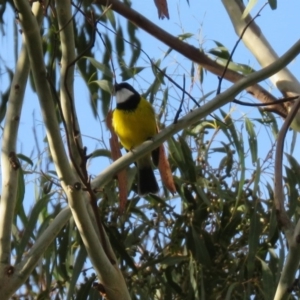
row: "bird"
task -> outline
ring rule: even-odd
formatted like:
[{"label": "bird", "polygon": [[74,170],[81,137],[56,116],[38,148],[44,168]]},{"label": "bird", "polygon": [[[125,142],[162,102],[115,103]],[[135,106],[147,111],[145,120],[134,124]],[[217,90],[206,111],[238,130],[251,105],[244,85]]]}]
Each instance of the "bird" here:
[{"label": "bird", "polygon": [[[155,113],[153,106],[143,97],[127,82],[123,82],[115,85],[116,108],[113,110],[112,123],[114,130],[118,137],[122,146],[128,151],[130,151],[146,141],[151,139],[157,132]],[[148,153],[136,161],[137,171],[138,176],[137,180],[138,194],[142,196],[149,194],[157,194],[159,190],[158,184],[153,171],[152,163],[158,167],[159,157],[159,147],[150,153]]]}]

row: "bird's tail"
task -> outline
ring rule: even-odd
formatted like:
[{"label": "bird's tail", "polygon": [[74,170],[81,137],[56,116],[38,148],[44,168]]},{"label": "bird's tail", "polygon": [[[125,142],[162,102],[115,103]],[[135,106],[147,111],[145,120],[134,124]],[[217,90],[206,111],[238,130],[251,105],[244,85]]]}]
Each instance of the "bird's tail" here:
[{"label": "bird's tail", "polygon": [[148,156],[141,159],[137,162],[138,174],[138,194],[141,195],[145,195],[150,194],[148,193],[154,194],[158,193],[159,189],[154,173],[152,168],[150,156]]}]

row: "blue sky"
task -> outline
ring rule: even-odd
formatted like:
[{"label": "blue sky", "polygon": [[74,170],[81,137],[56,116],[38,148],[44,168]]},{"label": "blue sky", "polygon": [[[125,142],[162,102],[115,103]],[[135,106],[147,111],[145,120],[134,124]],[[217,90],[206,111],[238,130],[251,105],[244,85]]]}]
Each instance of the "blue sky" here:
[{"label": "blue sky", "polygon": [[[190,33],[194,34],[188,41],[197,47],[201,45],[205,51],[215,46],[214,40],[222,43],[230,52],[237,40],[237,37],[221,1],[217,0],[190,0],[190,7],[185,0],[168,0],[170,19],[158,20],[157,13],[153,1],[139,0],[133,0],[133,8],[175,36],[185,33]],[[291,45],[299,39],[299,24],[300,1],[296,0],[278,1],[278,9],[273,11],[267,6],[256,21],[267,39],[279,55],[283,54]],[[100,115],[100,120],[93,117],[88,103],[89,93],[78,72],[75,76],[75,100],[80,124],[85,144],[90,152],[96,149],[105,147],[101,140],[105,141],[107,147],[109,134],[104,124],[104,116]],[[33,93],[28,83],[20,125],[20,132],[18,140],[18,151],[36,160],[37,152],[34,145],[33,126],[39,135],[41,151],[46,148],[46,144],[42,142],[45,134],[37,96]],[[0,59],[0,87],[3,92],[7,88],[7,81],[5,63],[14,70],[15,59],[13,50],[14,22],[14,13],[12,12],[7,16],[5,28],[6,35],[0,38],[1,48]],[[174,51],[163,61],[163,66],[168,67],[168,74],[174,76],[180,85],[182,82],[182,74],[188,74],[191,68],[191,62]],[[138,34],[144,49],[150,57],[156,60],[163,58],[168,47],[157,41],[147,33],[139,29]],[[218,81],[215,75],[206,75],[202,88],[198,82],[194,87],[191,92],[194,97],[199,97],[217,88]],[[233,57],[234,61],[247,64],[256,69],[260,68],[255,59],[247,49],[240,43]],[[147,89],[147,82],[152,82],[154,78],[147,61],[145,57],[138,63],[144,66],[148,66],[148,71],[144,71],[137,77],[135,81],[131,81],[141,92]],[[97,159],[93,159],[89,168],[91,174],[97,175],[111,162],[107,159]],[[246,114],[251,118],[257,114],[255,108],[237,106],[235,116],[239,118]],[[28,211],[34,202],[34,184],[27,186],[25,199]],[[175,111],[182,94],[173,88],[170,112]],[[289,68],[297,77],[300,69],[299,58],[290,64]],[[271,139],[266,135],[266,141],[268,145],[261,149],[260,155],[263,159],[270,147]],[[267,83],[263,85],[276,95],[282,96]],[[265,2],[259,0],[254,10],[254,15]],[[160,104],[160,98],[153,104],[158,111]],[[223,81],[223,88],[229,87],[231,83]],[[250,96],[243,93],[243,100],[249,100]],[[290,131],[287,146],[287,151],[292,135]],[[124,23],[123,18],[116,15],[117,19]],[[187,76],[187,88],[191,84]],[[261,128],[257,128],[262,134],[266,134]],[[107,32],[104,28],[99,27],[100,31]],[[166,80],[168,87],[172,85]],[[98,40],[98,45],[102,44]],[[167,119],[172,120],[167,115]]]},{"label": "blue sky", "polygon": [[[176,1],[169,1],[169,9],[170,19],[158,20],[156,9],[152,1],[140,1],[134,0],[132,7],[169,32],[176,36],[185,33],[190,33],[194,35],[187,41],[197,47],[200,45],[205,51],[215,46],[214,40],[223,43],[230,51],[236,42],[237,38],[228,16],[221,2],[217,0],[203,1],[190,0],[190,7],[185,0]],[[300,9],[300,2],[296,0],[287,2],[279,1],[277,10],[273,11],[267,6],[256,21],[271,44],[279,55],[283,53],[299,38],[298,27],[298,13]],[[104,123],[104,116],[100,115],[100,119],[94,119],[88,103],[89,94],[79,75],[78,71],[75,76],[75,100],[84,141],[90,152],[98,148],[103,148],[102,138],[106,141],[109,136]],[[32,133],[34,125],[40,137],[45,136],[37,96],[33,94],[29,84],[25,96],[24,108],[20,123],[20,133],[18,141],[18,151],[34,159],[37,153],[34,149],[34,141]],[[2,63],[0,60],[1,74],[0,84],[2,91],[6,86],[4,60],[13,70],[15,61],[13,53],[13,34],[14,14],[12,11],[5,26],[6,35],[1,38],[1,55]],[[173,50],[168,57],[163,60],[163,66],[168,67],[168,72],[178,83],[182,85],[182,74],[188,74],[191,68],[192,63]],[[140,29],[138,35],[146,52],[153,60],[162,59],[168,48]],[[135,81],[131,81],[141,92],[147,89],[147,82],[152,82],[154,79],[147,60],[144,56],[138,64],[149,67],[137,76]],[[205,78],[203,86],[196,84],[191,91],[193,96],[198,97],[216,89],[218,82],[216,76],[208,74]],[[248,50],[240,43],[233,57],[234,61],[248,64],[254,68],[259,70],[259,65]],[[90,172],[95,175],[100,173],[110,162],[106,159],[96,159],[91,162]],[[174,88],[171,96],[174,100],[170,102],[170,112],[175,111],[182,94]],[[238,115],[255,113],[256,109],[245,107],[237,106]],[[288,66],[297,77],[299,68],[299,59],[297,59]],[[251,14],[255,14],[265,2],[259,1]],[[268,84],[264,85],[276,95],[281,95]],[[223,89],[232,84],[223,80]],[[157,110],[160,105],[160,98],[154,104]],[[122,23],[124,22],[122,17],[116,14],[116,18]],[[244,99],[249,100],[249,96],[244,93]],[[104,28],[99,27],[100,31],[107,32]],[[187,88],[190,83],[187,76]],[[42,150],[46,145],[41,143]],[[102,46],[99,40],[97,45]],[[172,85],[166,80],[168,86]]]}]

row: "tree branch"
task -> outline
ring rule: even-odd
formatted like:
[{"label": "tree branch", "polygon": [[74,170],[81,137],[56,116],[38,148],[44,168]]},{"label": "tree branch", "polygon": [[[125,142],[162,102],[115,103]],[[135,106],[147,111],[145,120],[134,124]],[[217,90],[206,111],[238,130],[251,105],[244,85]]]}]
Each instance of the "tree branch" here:
[{"label": "tree branch", "polygon": [[[147,141],[140,146],[133,152],[128,153],[112,164],[105,170],[92,182],[92,186],[95,187],[104,186],[107,182],[111,180],[116,173],[146,153],[154,149],[170,137],[184,128],[204,117],[216,109],[229,102],[247,86],[269,77],[293,59],[300,50],[300,40],[279,60],[267,68],[255,73],[235,84],[225,92],[220,94],[200,108],[190,113],[175,124],[170,125],[153,138],[153,141]],[[44,246],[46,247],[52,242],[55,237],[53,233],[64,225],[68,216],[70,216],[70,209],[66,208],[63,212],[58,215],[45,233],[40,237],[35,246],[28,254],[25,260],[20,263],[16,268],[14,276],[19,277],[19,270],[22,270],[23,277],[19,281],[13,277],[13,281],[18,282],[19,286],[27,279],[26,277],[38,262],[44,250]],[[111,276],[108,269],[107,277]],[[99,242],[99,251],[102,251]],[[44,245],[45,238],[48,242]],[[92,209],[88,204],[89,210]],[[82,201],[82,199],[77,199],[78,201]]]},{"label": "tree branch", "polygon": [[255,72],[240,80],[224,92],[218,95],[207,103],[191,112],[181,119],[175,124],[170,125],[156,135],[151,141],[147,141],[132,151],[128,153],[113,163],[92,181],[93,187],[102,187],[110,181],[116,173],[125,168],[126,166],[135,161],[147,153],[153,150],[174,134],[198,121],[222,106],[230,102],[242,91],[247,88],[247,86],[252,85],[257,82],[264,80],[277,72],[293,60],[300,52],[300,39],[282,56],[275,62],[262,70]]},{"label": "tree branch", "polygon": [[37,264],[40,260],[45,251],[53,241],[59,233],[63,227],[68,221],[71,216],[71,210],[67,207],[60,212],[43,233],[37,240],[33,246],[22,261],[15,266],[14,270],[9,278],[6,283],[5,288],[0,289],[1,291],[1,299],[5,300],[10,298],[13,294],[28,278]]},{"label": "tree branch", "polygon": [[74,82],[74,70],[75,66],[73,63],[75,60],[75,46],[73,26],[73,18],[70,10],[70,6],[68,2],[56,1],[57,13],[57,17],[58,21],[62,55],[60,63],[61,67],[60,72],[60,103],[64,120],[66,127],[65,129],[68,136],[69,151],[78,166],[81,166],[81,156],[78,152],[77,146],[75,139],[77,140],[78,145],[83,149],[80,131],[75,108],[74,97],[74,90],[73,86]]},{"label": "tree branch", "polygon": [[[111,262],[116,260],[115,256],[111,248],[107,243],[107,239],[103,227],[98,210],[97,203],[97,199],[95,194],[91,187],[86,164],[87,158],[85,149],[83,146],[75,107],[73,87],[74,75],[74,67],[76,62],[83,56],[86,51],[93,47],[95,38],[95,28],[93,28],[94,31],[92,40],[86,49],[77,57],[75,57],[75,48],[73,26],[73,21],[71,7],[68,2],[57,1],[58,18],[62,48],[61,73],[61,82],[64,82],[61,86],[61,97],[62,117],[68,137],[68,145],[72,166],[80,179],[85,189],[89,195],[89,200],[94,212],[100,240],[103,248],[108,258]],[[92,16],[90,22],[92,27],[96,26]]]},{"label": "tree branch", "polygon": [[[111,6],[111,9],[123,16],[140,28],[144,30],[154,37],[178,52],[187,58],[199,64],[205,69],[218,76],[222,76],[224,67],[212,60],[197,48],[186,43],[171,35],[125,4],[117,0],[95,0],[95,3],[104,6]],[[245,89],[261,102],[264,103],[269,103],[277,100],[275,97],[259,85],[255,83]],[[227,70],[224,78],[232,82],[236,82],[246,77],[232,70]],[[287,115],[287,109],[281,104],[268,107],[268,110],[272,111],[284,117]]]},{"label": "tree branch", "polygon": [[293,229],[292,223],[285,210],[284,203],[284,197],[282,179],[283,178],[282,173],[282,169],[283,153],[285,137],[291,123],[297,113],[300,106],[300,100],[298,99],[294,104],[293,108],[289,113],[278,135],[276,151],[275,158],[275,169],[274,198],[274,202],[276,210],[277,218],[278,223],[280,228],[288,235],[289,230]]},{"label": "tree branch", "polygon": [[[100,174],[93,183],[93,186],[103,186],[120,170],[147,152],[152,150],[162,143],[169,137],[186,127],[196,122],[218,108],[231,101],[237,95],[248,86],[265,79],[275,73],[290,62],[300,51],[300,40],[283,56],[273,64],[262,70],[249,75],[247,78],[244,78],[206,104],[190,113],[176,123],[169,126],[153,138],[153,141],[148,141],[136,149],[133,153],[129,153],[121,158]],[[65,169],[61,167],[60,162],[56,156],[59,155],[60,144],[58,149],[51,147],[56,164],[58,170],[72,209],[76,223],[82,236],[83,240],[93,264],[98,272],[104,277],[105,283],[113,277],[114,268],[108,261],[104,259],[105,255],[94,230],[91,224],[95,224],[90,219],[86,211],[91,209],[81,191],[77,191],[75,183],[71,185],[73,176],[68,164]],[[30,8],[28,3],[21,0],[16,0],[17,7],[22,14],[20,19],[23,25],[24,34],[30,50],[35,45],[40,42],[39,32],[34,28],[35,26],[31,19],[32,18]],[[31,64],[43,112],[45,118],[53,118],[55,125],[57,120],[53,115],[54,109],[47,115],[48,111],[45,102],[52,103],[49,98],[49,94],[43,94],[38,85],[42,84],[35,78],[42,75],[38,72],[40,67],[42,52],[36,53],[28,51],[31,56]],[[47,131],[48,139],[54,139],[50,136],[57,132],[50,127]],[[42,86],[48,93],[50,91],[45,79]],[[27,270],[27,264],[23,260],[24,266],[21,273],[25,274]],[[126,294],[113,299],[129,299]],[[66,221],[60,218],[57,222],[56,227]],[[114,283],[118,285],[116,289],[120,289],[120,277]],[[107,296],[111,295],[114,291],[107,289]],[[39,255],[35,256],[37,264]],[[33,63],[34,58],[38,61]],[[48,125],[49,120],[44,124]],[[53,235],[49,240],[54,239]],[[38,243],[40,248],[42,243]],[[36,248],[34,253],[38,253]],[[18,277],[18,272],[14,275]],[[37,49],[41,48],[38,44]],[[33,37],[29,36],[34,33]],[[66,159],[66,155],[62,158]],[[43,234],[43,238],[47,237]],[[70,174],[65,173],[70,172]]]},{"label": "tree branch", "polygon": [[191,112],[176,123],[170,125],[154,137],[152,141],[147,141],[133,151],[128,153],[113,163],[105,170],[91,183],[94,188],[103,186],[113,178],[115,174],[137,159],[141,157],[146,153],[156,148],[171,136],[202,118],[225,104],[230,102],[234,97],[247,87],[255,82],[266,79],[291,61],[300,51],[300,40],[285,54],[276,62],[264,69],[255,73],[251,74],[246,78],[235,84],[224,92],[218,95],[213,99],[199,108]]},{"label": "tree branch", "polygon": [[[258,25],[257,25],[255,21],[251,23],[248,29],[243,36],[243,41],[246,46],[255,57],[261,66],[265,67],[277,60],[278,56],[270,44],[266,39]],[[300,94],[300,84],[296,78],[286,67],[281,70],[269,78],[277,88],[281,91],[284,96],[294,96]],[[224,6],[230,18],[235,30],[237,35],[240,35],[243,29],[252,19],[250,15],[243,19],[242,15],[245,9],[244,5],[241,1],[237,0],[222,0]]]},{"label": "tree branch", "polygon": [[18,175],[22,176],[19,172],[20,165],[17,163],[16,150],[16,143],[23,100],[29,69],[29,62],[27,58],[27,54],[26,49],[23,44],[19,57],[17,65],[17,71],[13,79],[7,109],[3,134],[1,162],[2,172],[2,192],[0,204],[0,263],[5,264],[10,264],[11,246],[11,233],[13,218],[15,211],[16,199],[18,187]]},{"label": "tree branch", "polygon": [[280,278],[277,288],[274,300],[278,300],[287,299],[289,296],[289,290],[295,279],[295,275],[298,269],[300,258],[300,222],[299,220],[296,229],[286,212],[284,205],[284,199],[282,177],[282,168],[283,154],[284,142],[287,131],[292,121],[300,108],[300,99],[298,99],[289,113],[279,133],[278,138],[275,157],[275,166],[274,201],[276,211],[277,219],[279,226],[283,231],[286,237],[289,250]]},{"label": "tree branch", "polygon": [[[255,57],[262,67],[267,66],[277,60],[278,56],[272,47],[266,39],[263,34],[261,30],[258,26],[255,21],[253,21],[243,36],[243,41],[246,46]],[[300,94],[300,85],[298,79],[286,68],[284,68],[269,78],[276,87],[280,90],[284,97],[294,96]],[[251,21],[251,17],[249,16],[244,19],[242,18],[242,14],[245,9],[244,5],[241,1],[237,0],[222,0],[224,6],[230,18],[235,30],[237,35],[240,35],[246,25]],[[300,116],[297,116],[293,123],[291,127],[296,130],[298,130],[295,123],[300,122]]]},{"label": "tree branch", "polygon": [[[16,144],[25,90],[30,67],[24,40],[22,46],[18,59],[11,87],[5,119],[3,134],[1,154],[2,182],[2,192],[0,204],[0,282],[2,282],[2,276],[5,276],[3,269],[7,267],[10,263],[11,251],[11,234],[13,219],[15,212],[16,201],[18,186],[18,177],[23,175],[18,173],[20,166],[16,156]],[[43,10],[40,3],[34,3],[33,8],[33,14],[38,17],[38,22],[40,23]]]},{"label": "tree branch", "polygon": [[[92,263],[100,279],[106,294],[107,299],[130,299],[124,279],[117,265],[111,263],[103,249],[96,230],[94,215],[89,212],[91,207],[89,202],[87,193],[81,189],[81,184],[71,168],[63,144],[58,123],[55,112],[54,102],[51,96],[51,92],[47,77],[42,47],[42,42],[39,29],[36,21],[32,14],[29,1],[19,0],[15,0],[14,2],[19,14],[19,19],[25,39],[32,72],[42,112],[43,119],[46,129],[47,138],[53,161],[55,165],[57,174],[61,181],[62,186],[67,196],[74,219]],[[70,6],[71,3],[64,2]]]}]

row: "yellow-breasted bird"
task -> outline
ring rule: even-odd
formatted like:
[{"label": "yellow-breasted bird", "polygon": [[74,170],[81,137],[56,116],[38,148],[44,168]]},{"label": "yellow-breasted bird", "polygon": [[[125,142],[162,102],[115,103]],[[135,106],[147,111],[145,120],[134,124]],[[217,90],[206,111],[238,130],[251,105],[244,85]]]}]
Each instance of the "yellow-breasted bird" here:
[{"label": "yellow-breasted bird", "polygon": [[[123,147],[128,151],[132,150],[147,140],[151,139],[157,132],[155,113],[152,105],[135,90],[130,84],[124,82],[116,85],[115,84],[116,107],[113,113],[113,127]],[[158,192],[158,185],[152,168],[151,155],[153,163],[157,166],[159,161],[159,148],[158,148],[139,159],[136,163],[138,171],[138,191],[139,195],[145,195],[150,193],[154,194]]]}]

